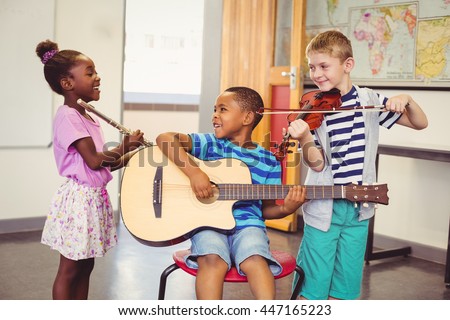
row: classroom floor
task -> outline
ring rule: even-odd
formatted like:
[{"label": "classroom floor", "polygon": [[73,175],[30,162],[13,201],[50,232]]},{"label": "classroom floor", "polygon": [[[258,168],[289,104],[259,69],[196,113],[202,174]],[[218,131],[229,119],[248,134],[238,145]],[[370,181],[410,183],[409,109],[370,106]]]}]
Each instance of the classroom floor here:
[{"label": "classroom floor", "polygon": [[[134,239],[121,223],[118,228],[120,244],[107,253],[106,257],[97,259],[91,279],[90,299],[103,300],[124,300],[157,299],[160,273],[172,263],[172,252],[189,247],[189,241],[173,246],[156,248],[144,245]],[[59,260],[59,254],[40,243],[41,231],[20,233],[0,234],[0,300],[30,300],[51,299],[51,289]],[[387,259],[375,260],[365,266],[361,300],[450,300],[450,289],[445,286],[444,279],[445,265],[410,257],[396,257]],[[166,299],[195,299],[194,284],[194,277],[178,269],[168,277],[166,295]],[[302,233],[290,233],[269,229],[269,234],[272,249],[287,251],[296,256]],[[252,299],[247,283],[225,283],[223,299],[236,300]],[[290,295],[292,276],[277,280],[277,299],[288,299]]]}]

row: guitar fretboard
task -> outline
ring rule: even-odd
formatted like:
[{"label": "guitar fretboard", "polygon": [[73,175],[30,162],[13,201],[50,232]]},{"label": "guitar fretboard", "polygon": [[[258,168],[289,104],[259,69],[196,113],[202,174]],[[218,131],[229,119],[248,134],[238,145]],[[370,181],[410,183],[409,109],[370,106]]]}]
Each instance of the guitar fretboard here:
[{"label": "guitar fretboard", "polygon": [[[217,186],[219,190],[219,200],[255,200],[284,199],[293,185],[273,185],[251,184],[218,184]],[[310,200],[315,199],[341,199],[346,198],[346,191],[345,186],[306,186],[306,198]]]}]

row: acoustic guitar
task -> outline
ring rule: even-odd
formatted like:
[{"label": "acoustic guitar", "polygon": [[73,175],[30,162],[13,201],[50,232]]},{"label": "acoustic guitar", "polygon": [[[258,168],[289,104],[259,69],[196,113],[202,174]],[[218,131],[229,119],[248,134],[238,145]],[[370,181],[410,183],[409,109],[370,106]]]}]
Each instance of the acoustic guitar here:
[{"label": "acoustic guitar", "polygon": [[[235,227],[235,221],[232,212],[232,206],[238,200],[284,199],[291,185],[270,185],[252,184],[250,172],[246,164],[239,160],[228,158],[212,161],[202,161],[193,157],[197,164],[210,178],[211,182],[215,185],[213,198],[202,200],[197,199],[191,188],[189,178],[155,146],[150,146],[142,149],[132,156],[124,170],[121,183],[120,198],[120,205],[121,213],[124,224],[130,233],[138,240],[148,245],[157,247],[173,245],[189,239],[195,232],[204,229],[213,229],[223,233],[231,232]],[[347,199],[354,202],[370,202],[384,204],[388,204],[387,184],[371,185],[360,185],[352,184],[343,186],[306,186],[307,199]]]}]

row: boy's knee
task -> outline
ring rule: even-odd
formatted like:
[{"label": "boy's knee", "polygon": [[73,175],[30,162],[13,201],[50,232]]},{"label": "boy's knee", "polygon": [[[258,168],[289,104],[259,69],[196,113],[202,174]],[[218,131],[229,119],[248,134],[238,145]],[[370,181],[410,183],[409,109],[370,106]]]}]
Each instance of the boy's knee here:
[{"label": "boy's knee", "polygon": [[240,263],[240,268],[244,273],[248,273],[245,271],[249,269],[250,268],[254,268],[256,265],[258,268],[266,266],[268,267],[268,263],[266,259],[263,257],[259,255],[252,255]]},{"label": "boy's knee", "polygon": [[228,269],[228,265],[227,264],[219,255],[215,254],[206,254],[208,255],[200,256],[197,258],[197,262],[199,266],[199,268],[222,268],[226,270]]}]

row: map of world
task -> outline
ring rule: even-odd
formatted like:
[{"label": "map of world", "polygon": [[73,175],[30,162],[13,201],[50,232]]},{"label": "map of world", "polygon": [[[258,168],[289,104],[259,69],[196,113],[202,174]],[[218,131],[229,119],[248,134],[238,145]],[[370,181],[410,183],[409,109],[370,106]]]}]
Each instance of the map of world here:
[{"label": "map of world", "polygon": [[415,85],[449,86],[450,78],[450,0],[405,1],[371,0],[316,0],[307,2],[307,11],[306,30],[308,42],[317,33],[332,29],[340,30],[351,40],[356,64],[355,68],[352,73],[352,78],[364,82],[375,82],[379,81]]}]

